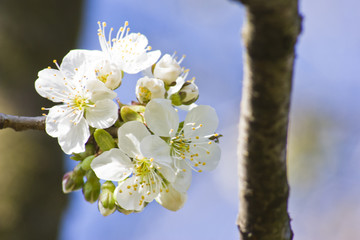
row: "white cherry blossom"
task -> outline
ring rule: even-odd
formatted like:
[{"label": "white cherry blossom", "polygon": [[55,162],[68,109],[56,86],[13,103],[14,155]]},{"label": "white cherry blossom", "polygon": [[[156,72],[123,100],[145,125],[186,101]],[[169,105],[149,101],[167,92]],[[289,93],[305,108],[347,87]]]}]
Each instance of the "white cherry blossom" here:
[{"label": "white cherry blossom", "polygon": [[[170,101],[165,99],[153,99],[147,104],[144,116],[147,125],[151,131],[155,134],[144,138],[144,153],[151,152],[158,148],[162,138],[167,139],[167,143],[176,168],[180,170],[187,171],[183,166],[182,162],[186,163],[188,167],[198,172],[205,170],[211,170],[216,167],[220,159],[220,150],[219,146],[209,139],[216,136],[215,131],[218,125],[218,118],[214,109],[210,106],[202,105],[196,107],[189,111],[182,126],[179,129],[179,118],[177,112],[172,106]],[[153,157],[161,157],[160,154]]]},{"label": "white cherry blossom", "polygon": [[59,145],[66,154],[77,153],[85,151],[85,145],[90,135],[89,126],[96,128],[107,128],[114,124],[118,117],[118,106],[112,100],[117,94],[107,88],[100,82],[96,79],[95,72],[87,65],[76,66],[76,59],[71,63],[70,59],[64,58],[63,64],[56,69],[45,69],[39,72],[38,77],[35,83],[35,89],[40,95],[52,101],[60,104],[48,109],[49,112],[46,118],[46,131],[50,136],[58,138]]},{"label": "white cherry blossom", "polygon": [[102,23],[98,22],[99,26],[98,34],[99,38],[100,45],[103,53],[108,60],[118,66],[122,71],[126,73],[133,74],[137,73],[153,65],[159,58],[161,54],[159,50],[147,52],[152,49],[148,44],[148,40],[143,34],[137,33],[129,33],[130,29],[128,26],[128,22],[126,21],[123,27],[120,28],[115,38],[112,38],[112,34],[113,28],[110,29],[109,34],[107,39],[105,30],[106,24],[105,22]]},{"label": "white cherry blossom", "polygon": [[[167,204],[175,209],[168,201],[172,198],[180,198],[182,205],[185,197],[178,196],[171,187],[176,178],[175,172],[172,166],[172,161],[169,150],[165,142],[158,141],[158,148],[151,152],[143,153],[144,144],[143,139],[151,134],[142,123],[135,121],[130,121],[121,126],[118,131],[118,143],[119,149],[115,148],[103,153],[92,161],[91,166],[97,176],[101,179],[120,182],[115,190],[115,195],[118,205],[127,210],[141,211],[145,203],[153,201],[156,198],[162,199],[165,206]],[[170,193],[176,197],[165,196]],[[159,156],[154,159],[153,156]]]}]

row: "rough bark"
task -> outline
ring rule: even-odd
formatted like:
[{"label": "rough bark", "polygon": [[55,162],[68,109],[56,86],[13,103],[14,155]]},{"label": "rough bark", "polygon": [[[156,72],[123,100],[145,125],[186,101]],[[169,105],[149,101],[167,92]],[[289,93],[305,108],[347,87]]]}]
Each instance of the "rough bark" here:
[{"label": "rough bark", "polygon": [[[51,106],[51,102],[43,100],[35,91],[34,86],[38,71],[52,64],[53,59],[61,59],[70,49],[75,47],[76,38],[80,22],[82,0],[65,0],[61,1],[49,0],[0,0],[0,111],[16,115],[41,115],[41,106]],[[0,239],[8,240],[27,239],[56,239],[62,212],[65,205],[65,197],[61,190],[61,182],[63,171],[63,155],[56,141],[40,131],[27,131],[16,133],[9,129],[5,129],[0,132]]]},{"label": "rough bark", "polygon": [[298,12],[298,0],[238,0],[245,5],[247,18],[243,28],[243,40],[245,48],[244,59],[244,73],[239,131],[239,146],[238,150],[239,162],[239,191],[240,203],[237,223],[241,238],[245,240],[287,240],[292,239],[293,235],[290,224],[290,218],[287,211],[289,191],[286,168],[286,157],[287,135],[290,99],[295,51],[295,46],[301,27],[301,18]]}]

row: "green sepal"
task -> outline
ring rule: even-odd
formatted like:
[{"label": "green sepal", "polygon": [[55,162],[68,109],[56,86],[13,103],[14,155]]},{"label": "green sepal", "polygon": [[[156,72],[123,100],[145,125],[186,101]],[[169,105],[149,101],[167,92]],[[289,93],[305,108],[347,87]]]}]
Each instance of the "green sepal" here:
[{"label": "green sepal", "polygon": [[133,111],[134,111],[138,113],[144,113],[145,111],[145,106],[141,105],[131,105],[127,107],[131,108]]},{"label": "green sepal", "polygon": [[129,106],[123,106],[121,109],[120,113],[121,117],[122,118],[124,122],[133,121],[138,121],[143,123],[144,122],[143,118],[139,113],[135,111]]},{"label": "green sepal", "polygon": [[178,106],[182,105],[181,96],[180,97],[179,93],[174,93],[176,94],[172,94],[170,97],[170,99],[173,105]]},{"label": "green sepal", "polygon": [[91,155],[87,157],[81,162],[81,168],[85,171],[87,171],[91,169],[91,166],[90,165],[93,160],[95,157],[95,155]]},{"label": "green sepal", "polygon": [[111,135],[106,131],[103,129],[97,129],[94,133],[94,137],[97,144],[102,151],[107,151],[111,149],[116,147],[116,145],[115,141]]},{"label": "green sepal", "polygon": [[82,189],[82,190],[85,200],[91,203],[95,202],[98,198],[99,198],[101,185],[99,180],[93,170],[89,170],[86,172],[86,176],[87,180],[84,185]]},{"label": "green sepal", "polygon": [[82,190],[85,200],[91,203],[95,202],[99,198],[100,192],[100,184],[99,180],[96,181],[94,180],[90,181],[87,181],[84,185]]},{"label": "green sepal", "polygon": [[101,191],[99,199],[99,201],[101,201],[102,206],[106,209],[111,209],[115,208],[115,200],[114,195],[115,185],[110,181],[106,181],[101,187]]}]

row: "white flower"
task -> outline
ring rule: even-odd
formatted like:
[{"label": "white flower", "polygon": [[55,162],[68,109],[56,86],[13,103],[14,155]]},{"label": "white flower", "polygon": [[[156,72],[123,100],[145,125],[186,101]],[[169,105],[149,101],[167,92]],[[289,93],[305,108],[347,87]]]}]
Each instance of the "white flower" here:
[{"label": "white flower", "polygon": [[[135,121],[131,121],[124,124],[118,131],[118,143],[119,149],[115,148],[103,153],[92,161],[91,166],[97,176],[101,179],[120,182],[115,190],[115,195],[118,205],[127,210],[141,211],[143,209],[145,202],[151,202],[152,200],[170,192],[168,185],[175,181],[175,172],[171,166],[172,162],[168,148],[165,142],[160,139],[157,144],[158,148],[144,154],[143,149],[144,145],[142,141],[145,137],[150,136],[150,133],[142,123]],[[155,155],[160,157],[153,158]]]},{"label": "white flower", "polygon": [[85,145],[90,135],[89,126],[96,128],[107,128],[114,124],[118,117],[118,107],[112,100],[117,94],[107,88],[100,82],[96,79],[95,72],[88,65],[74,66],[78,62],[73,58],[64,58],[62,66],[58,66],[59,70],[53,69],[44,69],[38,73],[38,78],[35,83],[35,90],[42,96],[54,102],[63,104],[50,108],[46,120],[46,131],[50,136],[58,138],[59,145],[66,154],[76,153],[85,151]]},{"label": "white flower", "polygon": [[148,44],[147,38],[143,35],[139,33],[130,33],[129,35],[130,28],[128,28],[128,22],[126,21],[123,27],[120,28],[115,38],[112,39],[111,35],[113,30],[113,28],[110,29],[108,40],[105,35],[105,30],[106,24],[104,21],[102,24],[98,21],[99,27],[98,34],[101,47],[102,51],[110,62],[115,64],[123,71],[130,74],[134,74],[139,72],[153,65],[159,58],[161,54],[159,50],[148,52],[152,48]]},{"label": "white flower", "polygon": [[[220,158],[220,147],[208,138],[218,136],[214,133],[218,125],[218,118],[215,111],[212,107],[203,105],[194,108],[188,112],[182,127],[179,128],[179,118],[177,112],[172,106],[170,100],[160,99],[153,99],[147,104],[144,116],[146,124],[154,134],[143,139],[144,145],[143,152],[146,153],[158,148],[161,141],[161,137],[168,139],[167,143],[170,150],[170,153],[175,162],[175,167],[180,170],[187,171],[180,162],[185,162],[192,170],[199,172],[203,170],[213,170],[217,165]],[[161,157],[161,155],[154,155],[154,157]]]},{"label": "white flower", "polygon": [[150,78],[146,76],[144,77],[139,79],[136,86],[136,94],[137,98],[140,102],[141,103],[146,103],[155,98],[164,98],[166,90],[165,89],[164,82],[158,79],[154,78]]},{"label": "white flower", "polygon": [[160,79],[164,81],[166,85],[170,86],[174,84],[179,76],[182,72],[180,65],[183,60],[185,56],[183,56],[178,62],[174,56],[176,55],[171,56],[168,54],[165,54],[156,64],[154,68],[153,73],[154,77]]}]

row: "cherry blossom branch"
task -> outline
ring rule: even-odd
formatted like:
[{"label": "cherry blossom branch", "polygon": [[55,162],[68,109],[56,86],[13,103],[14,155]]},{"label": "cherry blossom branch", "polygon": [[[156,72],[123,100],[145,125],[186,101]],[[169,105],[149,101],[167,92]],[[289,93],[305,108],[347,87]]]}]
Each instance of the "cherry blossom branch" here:
[{"label": "cherry blossom branch", "polygon": [[[11,128],[16,131],[32,130],[36,130],[45,131],[45,122],[46,116],[27,117],[23,116],[7,115],[9,114],[0,113],[0,130],[2,129]],[[113,137],[117,137],[117,128],[115,127],[111,127],[104,130],[108,131]]]},{"label": "cherry blossom branch", "polygon": [[242,240],[264,239],[269,240],[289,240],[293,238],[293,234],[290,224],[290,218],[287,211],[289,191],[286,169],[286,154],[288,122],[294,58],[295,54],[294,48],[301,29],[301,18],[298,12],[298,0],[237,0],[245,4],[247,19],[243,28],[243,39],[246,50],[244,56],[244,73],[239,134],[239,191],[240,203],[237,223]]},{"label": "cherry blossom branch", "polygon": [[0,113],[0,129],[11,128],[17,131],[29,130],[29,129],[45,131],[45,120],[46,116],[29,117],[21,116],[8,115],[3,113]]}]

